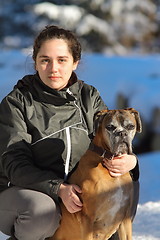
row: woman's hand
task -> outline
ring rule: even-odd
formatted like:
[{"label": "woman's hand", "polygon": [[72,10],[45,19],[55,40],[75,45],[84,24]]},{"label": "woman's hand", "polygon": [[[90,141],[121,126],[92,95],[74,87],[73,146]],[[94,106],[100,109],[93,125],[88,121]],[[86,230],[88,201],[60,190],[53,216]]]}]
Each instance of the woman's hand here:
[{"label": "woman's hand", "polygon": [[137,158],[133,155],[124,154],[119,156],[112,158],[114,159],[109,160],[104,158],[103,161],[103,165],[108,169],[111,176],[113,177],[117,177],[122,175],[128,172],[134,168],[136,166],[137,162]]},{"label": "woman's hand", "polygon": [[74,184],[64,184],[64,183],[60,185],[58,196],[59,194],[59,196],[62,200],[65,206],[70,213],[74,213],[80,211],[81,211],[82,207],[82,203],[79,198],[77,194],[77,193],[81,193],[82,192],[79,186],[78,186]]}]

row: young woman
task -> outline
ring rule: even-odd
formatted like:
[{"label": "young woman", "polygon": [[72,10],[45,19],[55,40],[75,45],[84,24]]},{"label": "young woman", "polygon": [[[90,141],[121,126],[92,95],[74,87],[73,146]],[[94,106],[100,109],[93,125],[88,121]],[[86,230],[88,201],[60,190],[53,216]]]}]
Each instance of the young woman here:
[{"label": "young woman", "polygon": [[[81,46],[79,42],[72,32],[55,26],[48,26],[39,34],[35,40],[33,48],[33,57],[36,73],[32,75],[25,76],[17,83],[12,92],[7,95],[2,101],[0,105],[0,212],[0,231],[8,235],[13,236],[9,239],[28,240],[43,240],[48,237],[53,235],[58,226],[61,217],[60,210],[58,203],[60,198],[70,213],[74,213],[82,210],[82,204],[77,195],[82,190],[76,185],[70,185],[65,183],[68,174],[75,166],[88,147],[92,137],[94,116],[97,111],[107,108],[95,88],[78,79],[74,71],[77,67],[81,58]],[[139,173],[137,160],[135,156],[131,155],[125,155],[107,162],[106,165],[109,170],[111,175],[115,177],[130,171],[133,177],[133,181],[137,181]]]}]

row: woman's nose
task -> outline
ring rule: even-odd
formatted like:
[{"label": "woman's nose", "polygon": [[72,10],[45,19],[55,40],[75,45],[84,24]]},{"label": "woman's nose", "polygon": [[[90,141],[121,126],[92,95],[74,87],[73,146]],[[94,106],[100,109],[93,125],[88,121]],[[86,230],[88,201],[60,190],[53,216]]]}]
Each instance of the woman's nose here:
[{"label": "woman's nose", "polygon": [[58,64],[56,62],[52,61],[51,63],[50,61],[50,70],[53,72],[57,72],[58,68]]}]

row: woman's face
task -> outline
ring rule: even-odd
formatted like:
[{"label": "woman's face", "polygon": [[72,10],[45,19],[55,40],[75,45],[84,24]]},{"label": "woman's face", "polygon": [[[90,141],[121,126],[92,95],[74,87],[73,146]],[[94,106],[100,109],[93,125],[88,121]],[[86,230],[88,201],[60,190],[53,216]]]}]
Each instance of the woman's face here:
[{"label": "woman's face", "polygon": [[35,65],[36,69],[38,72],[41,79],[45,84],[51,88],[58,90],[60,90],[67,86],[69,80],[73,71],[77,68],[78,62],[74,62],[72,54],[69,51],[67,42],[62,39],[53,39],[45,41],[42,45],[37,55]]}]

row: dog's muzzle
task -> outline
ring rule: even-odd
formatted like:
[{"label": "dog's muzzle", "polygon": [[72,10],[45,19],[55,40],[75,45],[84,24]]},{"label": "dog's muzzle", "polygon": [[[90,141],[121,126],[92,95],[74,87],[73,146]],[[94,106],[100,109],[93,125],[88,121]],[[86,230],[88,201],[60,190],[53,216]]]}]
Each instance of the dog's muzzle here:
[{"label": "dog's muzzle", "polygon": [[132,143],[132,138],[128,135],[127,131],[118,131],[114,133],[111,141],[111,149],[112,147],[111,151],[114,156],[116,156],[124,154],[131,154],[132,152],[132,146],[131,141]]}]

